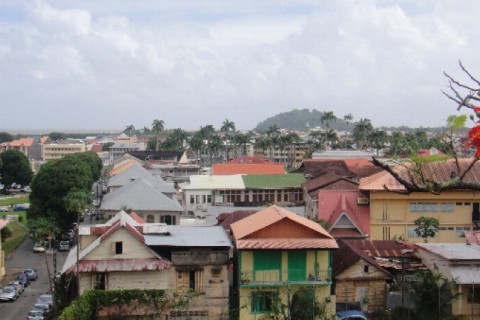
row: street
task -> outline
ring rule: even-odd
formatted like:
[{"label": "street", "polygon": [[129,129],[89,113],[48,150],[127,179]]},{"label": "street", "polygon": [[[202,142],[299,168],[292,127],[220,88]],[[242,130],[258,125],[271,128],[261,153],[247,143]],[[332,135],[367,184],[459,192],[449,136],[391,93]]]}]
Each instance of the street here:
[{"label": "street", "polygon": [[[17,274],[21,272],[26,268],[35,268],[38,272],[38,279],[30,284],[15,302],[4,302],[0,303],[0,312],[2,320],[12,320],[25,319],[35,303],[38,296],[44,293],[50,292],[50,286],[47,274],[47,262],[51,272],[53,275],[53,261],[52,254],[48,253],[35,253],[32,251],[33,243],[31,239],[26,239],[15,251],[10,258],[6,262],[6,277],[2,280],[2,285],[4,285],[13,279]],[[60,271],[66,258],[68,252],[57,252],[57,271]]]}]

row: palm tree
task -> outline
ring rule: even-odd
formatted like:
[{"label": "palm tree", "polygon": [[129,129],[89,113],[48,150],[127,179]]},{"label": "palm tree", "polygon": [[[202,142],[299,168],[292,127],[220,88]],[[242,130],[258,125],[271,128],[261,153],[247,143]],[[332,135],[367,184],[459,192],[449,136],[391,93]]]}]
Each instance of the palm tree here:
[{"label": "palm tree", "polygon": [[388,136],[386,132],[382,130],[374,129],[376,130],[371,131],[368,136],[369,145],[370,145],[376,150],[376,154],[378,155],[378,151],[383,148],[384,148],[386,144],[388,141]]},{"label": "palm tree", "polygon": [[184,149],[184,141],[186,141],[188,136],[186,132],[180,128],[176,128],[170,133],[166,139],[161,145],[163,150],[176,151],[183,151]]},{"label": "palm tree", "polygon": [[159,148],[158,134],[162,131],[164,130],[164,124],[165,124],[163,120],[156,119],[152,122],[152,126],[151,133],[152,131],[155,135],[156,147],[157,152]]},{"label": "palm tree", "polygon": [[352,114],[350,113],[346,115],[344,115],[343,120],[346,121],[347,126],[349,125],[349,121],[350,123],[354,118]]},{"label": "palm tree", "polygon": [[332,111],[327,111],[329,112],[324,112],[320,120],[322,124],[325,124],[325,126],[328,130],[329,129],[329,125],[331,121],[336,121],[337,118]]},{"label": "palm tree", "polygon": [[265,157],[266,155],[266,150],[269,149],[272,143],[272,141],[270,137],[266,136],[260,136],[255,142],[255,148],[261,148],[263,152],[262,152]]},{"label": "palm tree", "polygon": [[123,133],[127,134],[130,137],[134,134],[136,130],[134,126],[135,125],[129,125],[124,129]]},{"label": "palm tree", "polygon": [[220,130],[220,131],[224,133],[225,145],[225,149],[226,157],[227,161],[229,159],[230,139],[230,132],[231,130],[234,134],[235,132],[235,123],[226,119],[225,119]]},{"label": "palm tree", "polygon": [[241,145],[243,146],[242,150],[242,154],[244,157],[247,153],[247,145],[250,140],[249,136],[245,134],[241,133],[237,133],[236,135],[235,133],[234,140],[236,145]]},{"label": "palm tree", "polygon": [[363,118],[356,122],[353,131],[353,137],[357,144],[357,148],[362,149],[367,146],[368,146],[368,136],[373,130],[374,129],[372,125],[370,120],[366,118],[364,120]]},{"label": "palm tree", "polygon": [[266,133],[267,133],[267,136],[271,139],[270,152],[270,157],[272,160],[273,156],[273,149],[275,149],[278,145],[278,141],[280,134],[280,130],[276,124],[270,126],[269,127]]}]

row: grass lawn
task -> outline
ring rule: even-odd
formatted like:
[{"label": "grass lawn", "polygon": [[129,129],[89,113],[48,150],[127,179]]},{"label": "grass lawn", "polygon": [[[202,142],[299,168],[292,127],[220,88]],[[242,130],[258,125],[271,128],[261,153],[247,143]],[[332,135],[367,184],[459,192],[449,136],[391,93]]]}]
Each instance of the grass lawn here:
[{"label": "grass lawn", "polygon": [[5,252],[5,256],[8,257],[19,244],[24,240],[28,233],[28,231],[26,227],[15,221],[11,221],[7,226],[12,229],[13,233],[11,237],[7,238],[2,244],[2,248]]},{"label": "grass lawn", "polygon": [[29,199],[28,195],[23,195],[21,196],[5,196],[0,197],[0,206],[9,206],[13,204],[14,205],[18,204],[29,203]]}]

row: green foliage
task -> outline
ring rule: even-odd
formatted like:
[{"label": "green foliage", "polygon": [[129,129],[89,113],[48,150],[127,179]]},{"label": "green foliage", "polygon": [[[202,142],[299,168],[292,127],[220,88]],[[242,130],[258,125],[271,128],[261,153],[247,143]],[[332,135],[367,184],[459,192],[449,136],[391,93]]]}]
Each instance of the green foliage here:
[{"label": "green foliage", "polygon": [[27,230],[24,226],[19,223],[13,221],[8,224],[9,229],[10,227],[13,233],[11,237],[5,240],[6,241],[2,244],[2,248],[4,251],[6,256],[8,257],[21,242],[26,238],[27,234]]},{"label": "green foliage", "polygon": [[13,140],[13,136],[10,134],[6,132],[0,132],[0,143],[7,142],[9,142]]},{"label": "green foliage", "polygon": [[69,155],[65,158],[72,157],[79,160],[84,162],[87,166],[88,165],[91,171],[91,174],[93,181],[97,181],[100,177],[103,164],[97,153],[92,152],[88,151],[89,152],[74,153],[76,154]]},{"label": "green foliage", "polygon": [[446,160],[450,158],[448,155],[432,155],[427,157],[413,156],[411,158],[412,162],[419,163],[417,164],[425,163],[429,163],[433,162],[442,161]]},{"label": "green foliage", "polygon": [[21,152],[15,149],[11,149],[4,152],[0,154],[0,157],[2,165],[0,168],[0,172],[1,180],[6,186],[8,186],[15,182],[22,185],[26,185],[30,184],[33,176],[33,172],[31,168],[27,157]]},{"label": "green foliage", "polygon": [[114,145],[114,142],[109,142],[102,145],[102,151],[104,152],[108,152],[110,147]]},{"label": "green foliage", "polygon": [[447,119],[447,127],[453,129],[453,130],[460,129],[464,127],[467,119],[467,116],[465,115],[450,115]]},{"label": "green foliage", "polygon": [[65,198],[70,191],[75,190],[79,190],[90,193],[91,186],[95,180],[92,176],[92,169],[85,161],[74,156],[71,156],[60,159],[51,161],[42,166],[32,182],[31,186],[32,192],[30,195],[30,201],[31,205],[28,211],[28,219],[43,216],[55,220],[57,224],[60,228],[64,228],[76,221],[76,216],[69,213],[66,207]]},{"label": "green foliage", "polygon": [[57,132],[53,132],[49,134],[48,135],[52,141],[62,140],[67,138],[67,135],[65,133]]},{"label": "green foliage", "polygon": [[291,310],[290,308],[291,319],[305,320],[316,319],[320,319],[320,317],[326,315],[325,306],[319,303],[315,296],[315,290],[310,288],[301,288],[293,294],[291,302]]},{"label": "green foliage", "polygon": [[164,290],[146,290],[132,289],[130,290],[111,290],[107,291],[101,290],[91,290],[84,292],[80,299],[80,305],[74,302],[68,307],[63,310],[58,319],[61,320],[83,320],[98,319],[99,314],[102,309],[107,310],[112,314],[108,319],[135,319],[134,315],[136,311],[141,312],[143,318],[157,319],[164,310],[169,309],[181,308],[189,303],[189,298],[184,296],[170,295]]},{"label": "green foliage", "polygon": [[431,217],[426,217],[422,216],[414,220],[414,224],[418,227],[415,228],[415,233],[420,237],[424,239],[424,242],[428,242],[428,238],[430,237],[434,238],[439,229],[439,220],[435,218]]},{"label": "green foliage", "polygon": [[13,234],[13,230],[8,226],[4,226],[0,231],[1,239],[2,243],[8,238],[12,236]]},{"label": "green foliage", "polygon": [[29,197],[27,196],[23,196],[25,197],[16,197],[0,198],[0,206],[8,206],[18,204],[22,204],[30,202],[29,201]]},{"label": "green foliage", "polygon": [[63,310],[67,307],[76,299],[78,291],[77,290],[77,282],[76,277],[74,273],[63,273],[55,280],[55,293],[54,314],[56,315],[61,314]]},{"label": "green foliage", "polygon": [[42,240],[46,234],[55,238],[60,232],[60,231],[56,225],[55,220],[50,218],[44,217],[36,217],[38,218],[28,220],[27,227],[29,228],[31,237],[36,241]]},{"label": "green foliage", "polygon": [[451,314],[451,308],[452,302],[460,295],[452,295],[452,289],[455,285],[454,281],[450,281],[438,273],[434,273],[427,271],[419,271],[415,276],[414,280],[407,283],[408,287],[409,299],[411,299],[414,304],[414,319],[422,320],[437,319],[452,319]]}]

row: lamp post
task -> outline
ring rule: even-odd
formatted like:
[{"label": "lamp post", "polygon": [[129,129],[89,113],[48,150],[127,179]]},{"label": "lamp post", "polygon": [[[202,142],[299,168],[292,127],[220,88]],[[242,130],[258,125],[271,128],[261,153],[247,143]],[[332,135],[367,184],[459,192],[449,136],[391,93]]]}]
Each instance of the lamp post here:
[{"label": "lamp post", "polygon": [[405,254],[414,252],[414,250],[408,249],[403,249],[402,251],[401,249],[402,263],[402,271],[401,290],[401,301],[402,311],[405,306]]}]

